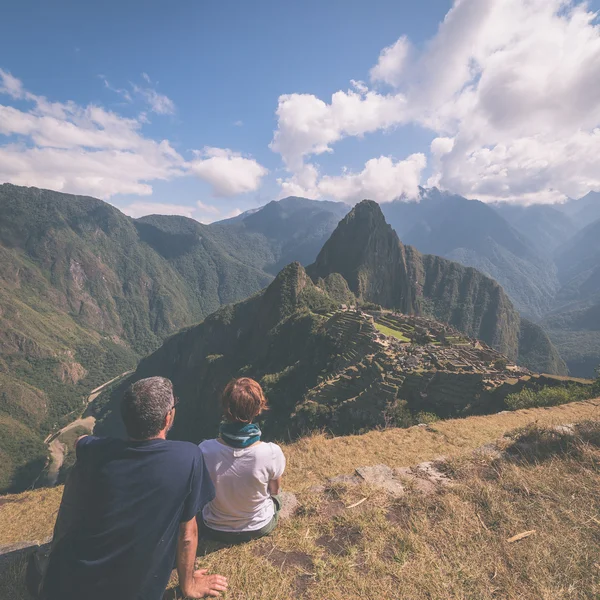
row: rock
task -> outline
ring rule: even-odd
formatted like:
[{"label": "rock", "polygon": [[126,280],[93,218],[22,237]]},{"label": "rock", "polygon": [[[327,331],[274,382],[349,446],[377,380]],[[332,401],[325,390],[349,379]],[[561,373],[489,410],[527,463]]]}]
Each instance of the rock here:
[{"label": "rock", "polygon": [[447,485],[451,483],[451,479],[437,468],[436,463],[428,461],[421,463],[415,467],[416,476],[430,481],[434,484],[439,485]]},{"label": "rock", "polygon": [[554,427],[553,429],[558,433],[566,435],[575,435],[575,429],[573,425],[574,424],[566,424],[562,425],[559,425]]},{"label": "rock", "polygon": [[279,513],[279,520],[285,520],[291,518],[295,513],[299,506],[298,498],[292,493],[288,492],[283,492],[279,494],[282,503],[282,507]]},{"label": "rock", "polygon": [[495,444],[491,443],[483,446],[475,450],[473,454],[481,456],[494,460],[499,460],[506,457],[506,453],[501,451]]},{"label": "rock", "polygon": [[359,476],[355,475],[339,475],[327,480],[328,485],[356,485],[360,484],[362,480]]},{"label": "rock", "polygon": [[392,469],[386,465],[365,466],[356,469],[356,473],[367,483],[375,487],[383,489],[392,495],[398,497],[404,494],[404,487],[400,481],[394,477],[394,473]]}]

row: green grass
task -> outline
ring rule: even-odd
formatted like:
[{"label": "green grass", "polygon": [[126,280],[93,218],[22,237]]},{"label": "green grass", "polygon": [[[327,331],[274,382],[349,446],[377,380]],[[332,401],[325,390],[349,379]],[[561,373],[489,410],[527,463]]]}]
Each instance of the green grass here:
[{"label": "green grass", "polygon": [[395,337],[400,341],[410,343],[411,339],[407,337],[401,332],[376,322],[375,327],[382,333],[387,336]]}]

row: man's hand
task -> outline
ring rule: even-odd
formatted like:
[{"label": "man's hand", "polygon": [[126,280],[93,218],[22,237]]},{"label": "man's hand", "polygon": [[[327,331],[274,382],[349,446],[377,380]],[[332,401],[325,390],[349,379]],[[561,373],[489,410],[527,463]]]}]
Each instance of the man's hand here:
[{"label": "man's hand", "polygon": [[185,597],[192,598],[217,597],[221,595],[219,594],[227,589],[227,579],[219,575],[207,575],[207,569],[196,570],[193,574],[193,579],[189,586],[181,587],[182,592]]}]

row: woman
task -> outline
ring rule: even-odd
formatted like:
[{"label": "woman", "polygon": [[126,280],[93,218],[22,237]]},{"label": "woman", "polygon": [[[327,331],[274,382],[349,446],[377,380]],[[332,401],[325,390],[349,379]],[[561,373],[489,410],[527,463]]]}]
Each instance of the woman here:
[{"label": "woman", "polygon": [[216,491],[215,497],[202,511],[202,533],[207,538],[227,543],[240,543],[261,537],[270,533],[276,527],[281,504],[278,495],[285,466],[285,458],[279,445],[260,441],[261,431],[252,421],[267,408],[267,401],[260,385],[251,378],[240,378],[230,382],[223,391],[221,402],[224,421],[221,425],[219,438],[202,442],[200,447]]}]

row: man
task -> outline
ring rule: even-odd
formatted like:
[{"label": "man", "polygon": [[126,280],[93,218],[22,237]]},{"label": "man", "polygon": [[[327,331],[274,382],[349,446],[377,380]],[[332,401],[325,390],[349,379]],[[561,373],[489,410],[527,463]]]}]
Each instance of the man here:
[{"label": "man", "polygon": [[218,575],[207,575],[205,570],[194,571],[198,534],[196,515],[214,496],[214,489],[198,447],[191,443],[165,440],[173,422],[176,404],[171,381],[160,377],[151,377],[137,382],[128,389],[122,401],[121,412],[129,440],[83,436],[76,444],[77,461],[65,488],[56,526],[48,567],[42,587],[42,599],[51,600],[162,600],[176,557],[181,591],[187,597],[219,596],[227,587],[226,579]]}]

